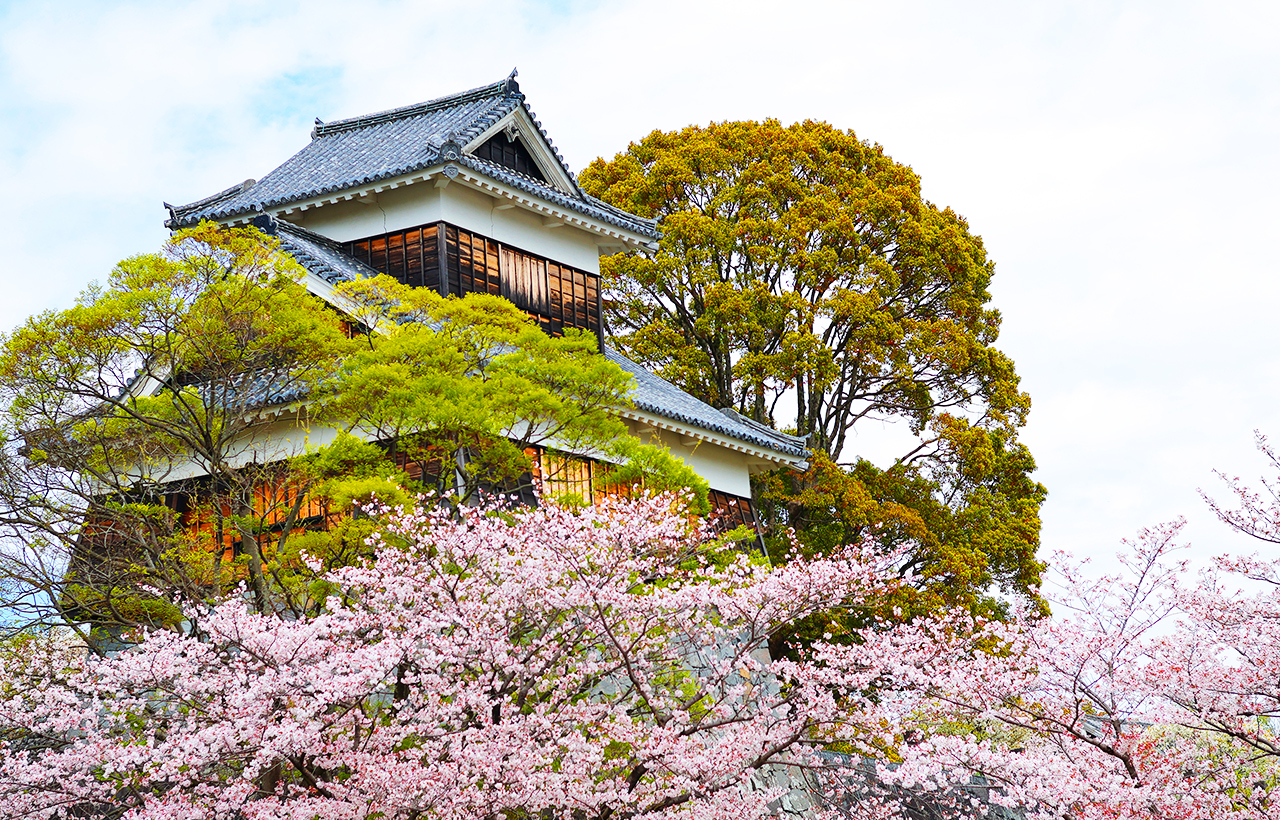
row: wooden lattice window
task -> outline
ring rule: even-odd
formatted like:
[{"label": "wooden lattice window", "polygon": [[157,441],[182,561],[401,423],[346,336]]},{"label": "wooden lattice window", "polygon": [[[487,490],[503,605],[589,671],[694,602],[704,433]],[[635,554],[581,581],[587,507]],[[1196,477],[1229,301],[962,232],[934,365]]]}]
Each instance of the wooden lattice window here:
[{"label": "wooden lattice window", "polygon": [[448,280],[448,294],[463,295],[469,293],[485,293],[502,296],[502,279],[499,244],[493,240],[446,224],[444,232],[446,244],[446,264]]},{"label": "wooden lattice window", "polygon": [[[558,453],[540,448],[531,448],[526,451],[533,463],[532,478],[541,483],[543,496],[554,498],[573,493],[589,503],[596,503],[608,498],[631,498],[635,489],[625,484],[608,484],[608,466],[591,459]],[[712,532],[719,536],[742,525],[760,534],[759,523],[749,498],[732,495],[718,490],[710,490],[708,498],[712,511],[710,517]]]},{"label": "wooden lattice window", "polygon": [[545,450],[540,451],[534,463],[535,477],[540,480],[543,496],[552,499],[560,498],[569,495],[576,495],[588,504],[594,502],[593,479],[593,464],[591,460]]},{"label": "wooden lattice window", "polygon": [[290,513],[297,503],[298,511],[293,523],[295,531],[326,528],[336,520],[336,516],[331,514],[327,503],[313,496],[303,494],[303,488],[296,482],[290,480],[284,471],[276,475],[267,477],[254,485],[252,501],[253,515],[259,527],[264,528],[264,536],[268,533],[282,530],[288,523]]},{"label": "wooden lattice window", "polygon": [[713,512],[711,518],[713,531],[717,534],[722,534],[740,526],[745,526],[759,533],[759,526],[750,499],[731,495],[717,490],[710,490],[709,501]]},{"label": "wooden lattice window", "polygon": [[558,335],[566,328],[580,328],[597,334],[600,328],[599,319],[598,277],[549,261],[547,268],[549,291],[549,305],[543,325],[545,330],[553,335]]},{"label": "wooden lattice window", "polygon": [[438,486],[446,472],[444,459],[440,452],[432,448],[408,447],[399,442],[391,441],[381,444],[387,449],[389,458],[395,466],[404,471],[410,480],[421,483],[428,488]]},{"label": "wooden lattice window", "polygon": [[502,248],[502,295],[518,307],[529,312],[543,322],[548,312],[547,263],[544,259],[509,248]]},{"label": "wooden lattice window", "polygon": [[[561,335],[565,328],[577,328],[599,335],[601,327],[599,277],[445,223],[438,223],[345,243],[344,250],[353,257],[411,286],[433,288],[445,295],[484,293],[502,296],[527,313],[550,335]],[[444,249],[443,265],[438,251]]]},{"label": "wooden lattice window", "polygon": [[[260,475],[250,490],[249,507],[242,519],[260,546],[265,547],[275,544],[286,531],[290,534],[330,529],[342,516],[330,510],[327,502],[304,493],[301,485],[290,478],[286,470],[281,469]],[[240,548],[241,532],[232,518],[234,511],[226,498],[212,498],[204,481],[182,490],[169,493],[165,496],[165,504],[175,511],[179,528],[190,536],[209,539],[210,547],[221,550],[225,559],[231,559]],[[299,503],[298,511],[291,524],[289,518],[294,506]],[[222,518],[222,532],[218,533],[218,517]]]},{"label": "wooden lattice window", "polygon": [[402,283],[415,287],[439,288],[439,280],[438,225],[432,224],[344,243],[342,247],[348,255],[378,271],[392,276]]}]

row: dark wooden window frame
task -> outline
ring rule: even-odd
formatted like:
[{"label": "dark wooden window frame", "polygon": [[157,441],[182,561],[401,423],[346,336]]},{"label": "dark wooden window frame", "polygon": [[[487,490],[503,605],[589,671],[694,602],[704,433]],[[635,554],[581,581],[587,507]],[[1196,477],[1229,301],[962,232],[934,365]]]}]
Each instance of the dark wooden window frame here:
[{"label": "dark wooden window frame", "polygon": [[559,336],[565,328],[580,328],[596,335],[598,348],[603,350],[602,298],[599,276],[561,263],[442,221],[342,243],[344,253],[410,286],[433,288],[444,296],[486,293],[502,296],[532,316],[546,333]]}]

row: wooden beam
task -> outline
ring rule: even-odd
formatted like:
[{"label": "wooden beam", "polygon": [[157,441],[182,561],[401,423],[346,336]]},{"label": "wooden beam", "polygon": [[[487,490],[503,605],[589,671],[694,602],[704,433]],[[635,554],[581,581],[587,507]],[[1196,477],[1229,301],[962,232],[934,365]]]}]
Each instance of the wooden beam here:
[{"label": "wooden beam", "polygon": [[446,224],[443,222],[437,222],[436,227],[436,232],[438,291],[441,296],[449,296]]}]

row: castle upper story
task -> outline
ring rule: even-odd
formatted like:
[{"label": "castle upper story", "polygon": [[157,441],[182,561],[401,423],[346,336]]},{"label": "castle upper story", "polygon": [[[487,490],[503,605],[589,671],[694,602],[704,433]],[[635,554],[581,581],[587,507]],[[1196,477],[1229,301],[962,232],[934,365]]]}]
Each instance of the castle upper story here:
[{"label": "castle upper story", "polygon": [[721,488],[748,497],[748,474],[780,466],[805,467],[805,442],[698,400],[606,347],[599,257],[617,252],[654,250],[659,235],[657,222],[625,212],[584,193],[525,99],[513,74],[499,82],[415,105],[326,123],[317,120],[308,144],[260,180],[249,180],[188,205],[170,206],[166,226],[177,229],[208,220],[230,226],[253,225],[279,238],[282,247],[304,266],[311,291],[330,301],[336,284],[382,273],[414,286],[434,288],[444,295],[490,293],[508,298],[552,334],[576,327],[597,335],[603,352],[635,378],[634,407],[619,409],[638,435],[660,440]]}]

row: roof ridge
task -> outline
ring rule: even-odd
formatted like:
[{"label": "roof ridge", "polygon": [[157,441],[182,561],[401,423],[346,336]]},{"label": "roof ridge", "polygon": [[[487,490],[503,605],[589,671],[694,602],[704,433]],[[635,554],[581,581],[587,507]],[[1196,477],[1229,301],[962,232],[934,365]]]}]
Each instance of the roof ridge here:
[{"label": "roof ridge", "polygon": [[[533,110],[529,102],[521,94],[522,107],[532,122],[546,145],[559,164],[562,170],[568,177],[570,183],[580,198],[585,195],[578,183],[577,177],[551,139],[547,131]],[[515,73],[513,70],[513,78]]]},{"label": "roof ridge", "polygon": [[191,203],[175,206],[165,202],[161,203],[170,213],[172,218],[176,219],[178,212],[186,212],[198,208],[214,204],[219,201],[244,192],[256,184],[256,180],[249,178],[224,190]]},{"label": "roof ridge", "polygon": [[473,101],[496,96],[514,96],[523,97],[513,75],[493,83],[420,103],[338,120],[328,123],[323,123],[318,120],[312,132],[312,139],[325,135],[423,114]]},{"label": "roof ridge", "polygon": [[585,193],[570,194],[544,181],[538,180],[500,164],[471,154],[464,154],[454,162],[487,175],[491,178],[533,194],[563,207],[573,207],[597,220],[611,223],[616,226],[641,233],[647,232],[656,239],[656,221],[636,216],[612,207],[599,208],[593,213],[586,209],[594,204]]}]

